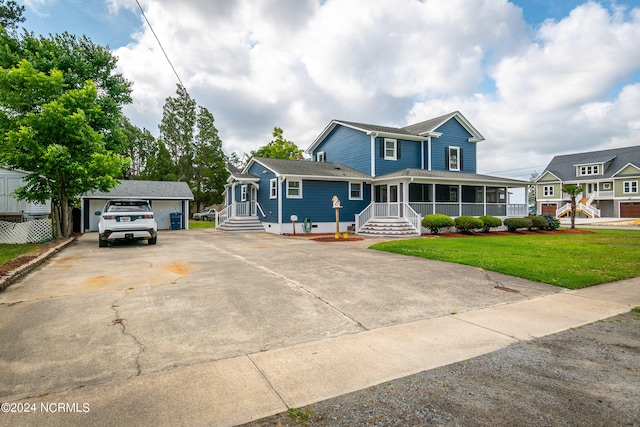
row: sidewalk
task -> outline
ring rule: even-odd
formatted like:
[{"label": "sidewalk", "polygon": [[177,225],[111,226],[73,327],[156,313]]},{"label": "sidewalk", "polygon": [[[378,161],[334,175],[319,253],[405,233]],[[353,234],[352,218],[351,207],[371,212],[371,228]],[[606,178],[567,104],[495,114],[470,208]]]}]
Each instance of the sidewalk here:
[{"label": "sidewalk", "polygon": [[[623,313],[640,304],[640,278],[497,305],[491,307],[401,324],[308,343],[134,377],[111,383],[109,387],[89,386],[50,395],[23,399],[21,403],[36,404],[38,412],[26,414],[0,414],[0,425],[119,425],[138,424],[142,419],[146,425],[236,425],[361,389],[369,386],[495,351],[516,342],[548,335]],[[76,411],[52,414],[42,412],[40,404],[52,402],[76,403]],[[83,412],[84,403],[91,410]]]}]

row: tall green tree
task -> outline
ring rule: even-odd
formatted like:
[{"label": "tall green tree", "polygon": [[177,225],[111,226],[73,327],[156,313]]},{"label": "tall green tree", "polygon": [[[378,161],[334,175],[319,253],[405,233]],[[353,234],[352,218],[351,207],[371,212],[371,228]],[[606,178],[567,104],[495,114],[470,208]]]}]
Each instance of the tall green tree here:
[{"label": "tall green tree", "polygon": [[573,184],[563,185],[563,192],[570,196],[571,200],[571,224],[570,228],[575,230],[575,220],[577,204],[576,201],[577,196],[581,194],[584,191],[580,185]]},{"label": "tall green tree", "polygon": [[130,158],[131,164],[125,174],[128,179],[145,179],[148,174],[147,167],[148,162],[159,154],[159,146],[152,134],[146,129],[141,129],[131,123],[127,116],[122,116],[121,123],[121,127],[124,138],[124,147],[123,154]]},{"label": "tall green tree", "polygon": [[0,0],[0,26],[11,30],[16,28],[18,24],[24,22],[25,18],[23,15],[26,6],[18,5],[15,1],[11,0],[8,1],[4,0]]},{"label": "tall green tree", "polygon": [[46,73],[37,70],[24,58],[17,66],[10,68],[0,67],[0,155],[0,164],[30,172],[25,176],[25,185],[16,191],[18,198],[41,202],[52,199],[57,235],[68,237],[71,231],[71,207],[75,205],[82,194],[92,190],[106,191],[118,184],[117,180],[129,161],[107,149],[102,133],[93,128],[92,124],[102,113],[97,87],[89,80],[82,88],[67,89],[63,73],[53,68]]},{"label": "tall green tree", "polygon": [[99,108],[88,120],[91,128],[103,134],[103,138],[107,148],[119,153],[123,153],[123,136],[120,128],[121,110],[123,106],[131,102],[131,83],[124,78],[121,73],[116,73],[117,59],[108,48],[95,44],[85,36],[78,36],[67,33],[52,35],[48,37],[38,36],[25,30],[21,35],[17,36],[8,33],[4,28],[0,28],[0,66],[9,69],[17,66],[24,58],[38,71],[48,73],[52,70],[60,70],[63,74],[65,89],[82,89],[87,81],[92,81],[97,90],[96,103]]},{"label": "tall green tree", "polygon": [[177,85],[176,97],[168,97],[163,108],[163,117],[159,126],[160,132],[159,140],[166,146],[174,166],[174,175],[179,180],[188,182],[194,194],[194,201],[197,209],[207,205],[218,203],[222,201],[222,195],[228,174],[224,166],[226,159],[218,133],[214,123],[214,117],[207,109],[197,104],[182,85]]},{"label": "tall green tree", "polygon": [[228,173],[225,167],[226,157],[222,147],[222,142],[218,135],[218,131],[214,124],[215,120],[213,115],[204,107],[199,106],[197,114],[197,132],[194,147],[193,180],[194,201],[198,210],[207,206],[223,202],[224,186],[228,177]]},{"label": "tall green tree", "polygon": [[252,157],[278,158],[281,159],[289,159],[293,160],[298,159],[302,156],[302,150],[294,142],[286,140],[283,135],[283,130],[278,127],[274,127],[272,134],[274,139],[271,142],[257,150],[251,152]]},{"label": "tall green tree", "polygon": [[177,85],[176,96],[166,98],[163,110],[163,116],[159,126],[160,134],[160,138],[166,146],[176,167],[176,174],[179,180],[191,182],[192,178],[192,169],[194,157],[193,145],[196,129],[197,111],[197,103],[188,93],[182,85]]}]

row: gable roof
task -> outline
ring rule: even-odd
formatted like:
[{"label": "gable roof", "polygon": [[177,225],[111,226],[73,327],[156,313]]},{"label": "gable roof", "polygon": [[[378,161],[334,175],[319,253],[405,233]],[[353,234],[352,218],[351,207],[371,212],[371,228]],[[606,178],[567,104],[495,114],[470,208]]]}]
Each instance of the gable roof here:
[{"label": "gable roof", "polygon": [[253,157],[245,169],[245,171],[255,162],[271,170],[277,174],[282,175],[306,177],[338,178],[345,179],[371,180],[370,176],[361,172],[339,163],[333,162],[318,162],[306,160],[291,160],[267,158]]},{"label": "gable roof", "polygon": [[122,180],[119,185],[107,192],[96,191],[87,193],[84,197],[91,198],[107,199],[114,198],[129,198],[152,199],[186,199],[193,200],[194,196],[186,182],[170,181],[123,180]]},{"label": "gable roof", "polygon": [[[590,180],[606,178],[610,178],[627,165],[630,164],[640,168],[640,146],[628,147],[563,155],[555,156],[540,176],[538,180],[548,171],[562,181],[569,181]],[[611,162],[602,175],[576,176],[576,167],[584,165],[606,163]]]},{"label": "gable roof", "polygon": [[369,135],[410,140],[424,141],[431,137],[439,137],[443,134],[437,132],[438,128],[448,121],[453,118],[459,122],[471,135],[470,142],[478,142],[485,139],[458,110],[450,113],[415,124],[402,127],[395,127],[369,124],[340,120],[332,120],[329,124],[305,151],[308,155],[339,125],[348,127],[365,133]]}]

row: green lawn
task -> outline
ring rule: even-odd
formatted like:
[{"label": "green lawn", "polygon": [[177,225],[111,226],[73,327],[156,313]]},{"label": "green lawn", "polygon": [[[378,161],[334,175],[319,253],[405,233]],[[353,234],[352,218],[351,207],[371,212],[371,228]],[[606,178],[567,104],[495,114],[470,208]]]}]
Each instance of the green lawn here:
[{"label": "green lawn", "polygon": [[189,219],[189,228],[191,229],[204,228],[213,228],[216,226],[215,225],[214,221],[205,221]]},{"label": "green lawn", "polygon": [[4,263],[17,257],[38,247],[40,245],[36,243],[32,244],[0,244],[0,265],[4,264]]},{"label": "green lawn", "polygon": [[640,276],[640,231],[628,230],[594,230],[595,234],[528,234],[508,236],[467,236],[459,238],[427,238],[384,242],[370,246],[373,249],[468,265],[536,281],[573,289],[634,277]]}]

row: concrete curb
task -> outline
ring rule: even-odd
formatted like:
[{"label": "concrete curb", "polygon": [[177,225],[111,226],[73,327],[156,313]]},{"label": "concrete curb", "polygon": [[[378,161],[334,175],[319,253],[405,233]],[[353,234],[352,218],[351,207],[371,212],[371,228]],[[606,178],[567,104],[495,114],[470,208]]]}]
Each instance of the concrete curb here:
[{"label": "concrete curb", "polygon": [[0,276],[0,292],[2,292],[17,280],[30,272],[67,246],[74,242],[76,238],[72,237],[63,241],[59,244],[40,255],[28,263],[17,268],[11,271],[5,276]]}]

